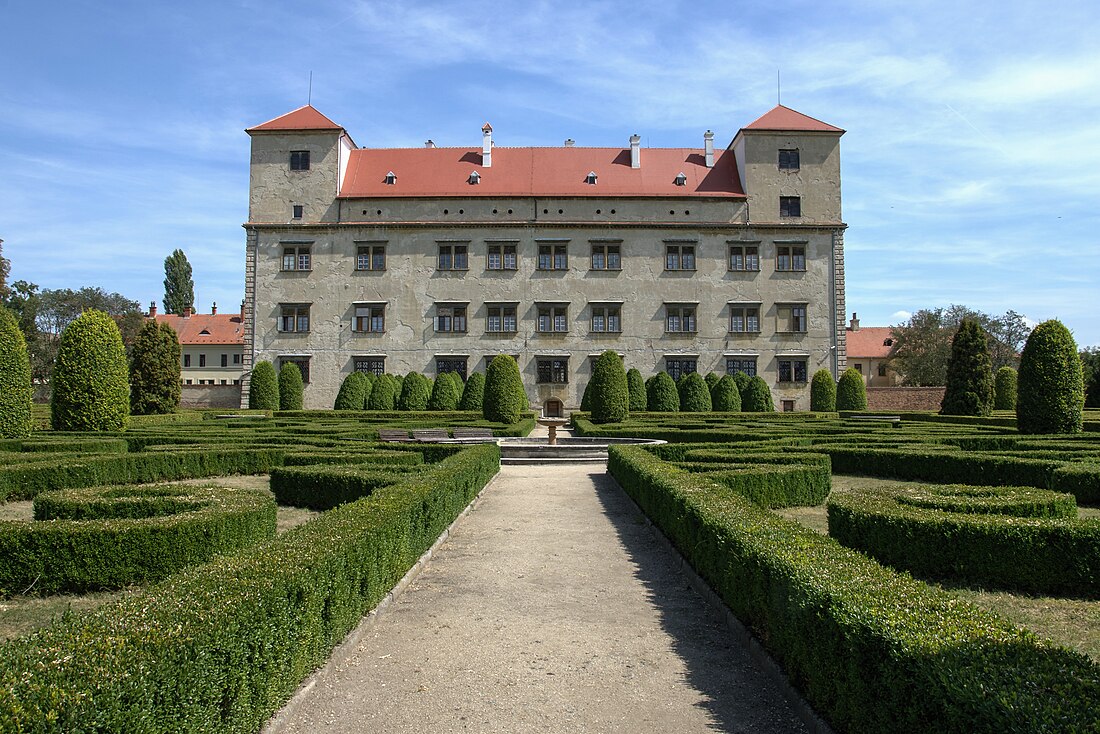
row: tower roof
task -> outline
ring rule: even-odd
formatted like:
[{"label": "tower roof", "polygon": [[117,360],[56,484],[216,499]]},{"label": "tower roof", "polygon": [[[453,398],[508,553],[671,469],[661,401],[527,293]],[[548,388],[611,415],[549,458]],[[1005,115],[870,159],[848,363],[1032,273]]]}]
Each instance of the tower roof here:
[{"label": "tower roof", "polygon": [[338,125],[310,105],[308,104],[297,109],[259,125],[246,129],[247,133],[261,132],[323,130],[345,130],[342,126]]},{"label": "tower roof", "polygon": [[782,105],[778,105],[742,129],[748,131],[799,131],[845,133],[843,129],[828,124]]}]

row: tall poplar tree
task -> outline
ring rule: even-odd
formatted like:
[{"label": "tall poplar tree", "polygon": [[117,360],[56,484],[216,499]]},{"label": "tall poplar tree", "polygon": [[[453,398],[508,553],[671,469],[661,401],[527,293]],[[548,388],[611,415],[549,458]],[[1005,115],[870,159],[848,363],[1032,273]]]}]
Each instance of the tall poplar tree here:
[{"label": "tall poplar tree", "polygon": [[184,252],[177,248],[164,262],[165,276],[163,283],[165,288],[163,303],[165,312],[171,314],[182,314],[185,309],[189,308],[194,309],[195,296],[192,275],[192,268]]}]

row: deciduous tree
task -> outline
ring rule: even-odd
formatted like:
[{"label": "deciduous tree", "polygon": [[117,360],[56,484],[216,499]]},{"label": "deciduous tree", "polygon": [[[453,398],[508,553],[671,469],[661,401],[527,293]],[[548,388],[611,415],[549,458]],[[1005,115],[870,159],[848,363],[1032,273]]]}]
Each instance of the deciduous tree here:
[{"label": "deciduous tree", "polygon": [[171,314],[181,314],[187,309],[193,309],[195,301],[194,286],[192,275],[192,268],[184,252],[180,249],[176,249],[164,261],[165,278],[163,282],[164,288],[164,297],[163,304],[165,312]]}]

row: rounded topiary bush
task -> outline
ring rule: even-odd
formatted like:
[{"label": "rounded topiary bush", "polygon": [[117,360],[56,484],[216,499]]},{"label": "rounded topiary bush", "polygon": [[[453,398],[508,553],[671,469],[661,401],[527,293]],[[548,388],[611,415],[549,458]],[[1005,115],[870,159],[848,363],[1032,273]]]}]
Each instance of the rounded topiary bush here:
[{"label": "rounded topiary bush", "polygon": [[398,404],[398,409],[404,411],[423,411],[427,409],[433,386],[430,380],[419,372],[414,371],[407,374],[404,378]]},{"label": "rounded topiary bush", "polygon": [[1084,397],[1083,371],[1076,344],[1069,330],[1057,320],[1049,320],[1038,325],[1028,338],[1021,355],[1016,410],[1018,431],[1029,434],[1074,433],[1082,431]]},{"label": "rounded topiary bush", "polygon": [[379,376],[371,372],[364,373],[360,373],[364,375],[363,392],[363,402],[360,409],[369,409],[370,396],[373,390],[374,386],[378,380]]},{"label": "rounded topiary bush", "polygon": [[722,377],[715,372],[711,371],[704,377],[708,390],[712,391]]},{"label": "rounded topiary bush", "polygon": [[466,411],[482,411],[485,385],[485,375],[480,372],[474,372],[467,379],[463,389],[461,399],[459,405],[459,410]]},{"label": "rounded topiary bush", "polygon": [[302,410],[304,402],[304,385],[302,375],[298,366],[291,362],[286,362],[280,368],[278,376],[279,410]]},{"label": "rounded topiary bush", "polygon": [[591,378],[586,385],[582,395],[580,406],[580,410],[586,412],[591,412],[592,381]]},{"label": "rounded topiary bush", "polygon": [[21,331],[15,318],[6,308],[0,307],[0,438],[20,438],[29,435],[31,427],[32,382],[28,351]]},{"label": "rounded topiary bush", "polygon": [[626,372],[629,397],[629,412],[641,412],[647,410],[647,400],[645,383],[639,370],[632,368]]},{"label": "rounded topiary bush", "polygon": [[994,382],[986,332],[975,319],[964,318],[952,340],[951,354],[948,361],[945,391],[941,404],[941,414],[978,416],[991,414],[994,400]]},{"label": "rounded topiary bush", "polygon": [[483,417],[490,421],[507,424],[518,423],[527,406],[526,396],[518,366],[514,358],[509,355],[498,355],[492,361],[487,370],[483,401]]},{"label": "rounded topiary bush", "polygon": [[129,415],[129,378],[126,356],[118,326],[110,316],[102,311],[87,310],[62,332],[51,382],[51,419],[54,430],[77,431],[118,431],[124,429]]},{"label": "rounded topiary bush", "polygon": [[680,409],[683,412],[711,412],[712,406],[710,392],[706,380],[697,373],[688,373],[679,383]]},{"label": "rounded topiary bush", "polygon": [[1018,376],[1017,371],[1011,367],[1005,366],[997,370],[994,377],[994,410],[1016,410]]},{"label": "rounded topiary bush", "polygon": [[746,394],[749,385],[751,381],[751,377],[745,373],[737,370],[732,376],[732,377],[736,384],[740,393],[743,411],[745,410]]},{"label": "rounded topiary bush", "polygon": [[837,385],[831,372],[825,369],[819,369],[813,376],[811,383],[811,411],[820,412],[834,412],[837,408]]},{"label": "rounded topiary bush", "polygon": [[680,397],[675,381],[665,372],[659,372],[647,382],[647,407],[650,412],[678,412],[680,408]]},{"label": "rounded topiary bush", "polygon": [[774,404],[771,392],[769,387],[762,377],[758,375],[749,378],[748,384],[742,396],[742,412],[775,412]]},{"label": "rounded topiary bush", "polygon": [[733,377],[725,374],[716,384],[711,394],[712,410],[720,412],[738,412],[742,409],[740,392]]},{"label": "rounded topiary bush", "polygon": [[462,391],[462,383],[461,378],[456,372],[447,372],[438,376],[434,383],[428,403],[428,410],[435,411],[453,411],[458,409]]},{"label": "rounded topiary bush", "polygon": [[143,324],[136,337],[131,351],[129,376],[131,413],[135,415],[167,414],[175,411],[179,406],[181,394],[181,349],[176,331],[169,325],[150,320]]},{"label": "rounded topiary bush", "polygon": [[393,411],[397,403],[399,383],[394,376],[387,374],[377,376],[368,401],[369,409],[379,411]]},{"label": "rounded topiary bush", "polygon": [[589,384],[592,421],[598,424],[620,422],[626,419],[629,413],[629,391],[626,373],[621,357],[614,351],[609,350],[603,352],[594,364],[592,378]]},{"label": "rounded topiary bush", "polygon": [[254,367],[251,374],[249,400],[249,408],[261,410],[279,410],[279,399],[278,376],[272,363],[268,361],[260,361]]},{"label": "rounded topiary bush", "polygon": [[362,372],[354,371],[344,378],[335,400],[334,409],[339,410],[362,410],[366,399],[366,393],[369,383],[367,377]]},{"label": "rounded topiary bush", "polygon": [[853,368],[848,368],[841,376],[836,388],[836,411],[862,411],[867,409],[867,401],[866,390],[863,375]]}]

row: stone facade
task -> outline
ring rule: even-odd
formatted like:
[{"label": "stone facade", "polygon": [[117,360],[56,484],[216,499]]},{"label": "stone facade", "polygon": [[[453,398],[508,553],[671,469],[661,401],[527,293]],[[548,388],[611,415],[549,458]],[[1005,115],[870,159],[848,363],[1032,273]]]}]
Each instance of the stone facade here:
[{"label": "stone facade", "polygon": [[[245,369],[258,360],[298,362],[307,373],[306,408],[331,408],[342,379],[353,370],[418,371],[434,378],[442,367],[482,372],[495,354],[516,355],[532,407],[547,409],[551,400],[574,410],[591,373],[592,357],[610,348],[647,376],[660,370],[712,372],[753,368],[771,384],[777,407],[809,409],[808,377],[823,366],[836,374],[844,367],[843,225],[840,204],[839,129],[773,130],[758,121],[740,131],[717,163],[710,151],[621,150],[622,180],[631,181],[628,166],[662,181],[626,195],[600,195],[596,181],[579,193],[540,191],[537,179],[525,193],[482,194],[473,180],[349,196],[350,182],[367,164],[345,131],[318,114],[299,131],[277,123],[302,111],[249,130],[252,137],[250,216],[246,229]],[[493,152],[491,166],[482,166],[484,150],[440,149],[439,156],[459,156],[485,178],[510,174],[508,156]],[[721,186],[672,184],[676,167],[653,174],[661,160],[693,161],[705,182],[724,170]],[[371,175],[388,176],[386,151],[370,151]],[[309,151],[309,170],[289,170],[292,151]],[[797,152],[796,167],[776,165],[780,150]],[[780,211],[780,197],[798,197],[800,212]],[[408,164],[394,178],[409,177]],[[247,379],[240,400],[247,403]]]}]

